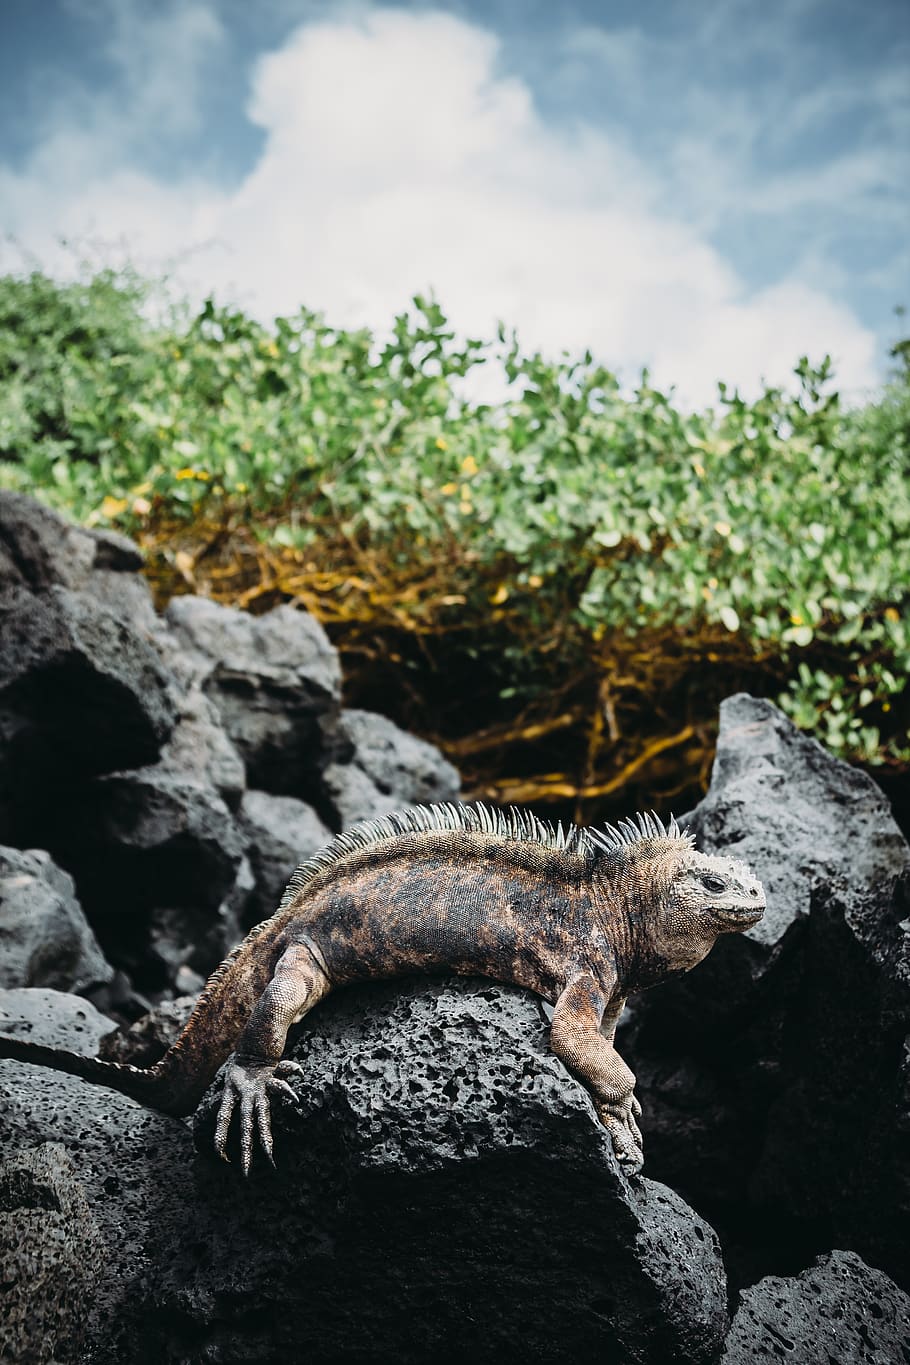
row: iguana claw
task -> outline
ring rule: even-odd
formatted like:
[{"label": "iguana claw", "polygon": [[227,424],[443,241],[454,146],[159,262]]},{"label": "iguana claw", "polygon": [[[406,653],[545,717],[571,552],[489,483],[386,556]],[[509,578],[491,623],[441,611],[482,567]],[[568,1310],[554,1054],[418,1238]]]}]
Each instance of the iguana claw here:
[{"label": "iguana claw", "polygon": [[642,1168],[644,1163],[643,1150],[643,1138],[635,1118],[641,1114],[641,1105],[633,1095],[628,1100],[614,1104],[596,1104],[598,1116],[610,1134],[614,1152],[619,1163],[629,1174],[637,1174]]},{"label": "iguana claw", "polygon": [[298,1098],[283,1076],[298,1074],[303,1070],[295,1062],[283,1061],[275,1065],[267,1063],[241,1063],[233,1055],[223,1067],[224,1085],[216,1123],[214,1143],[216,1150],[223,1160],[228,1161],[227,1144],[233,1114],[239,1103],[241,1164],[244,1175],[248,1175],[251,1166],[254,1146],[254,1131],[269,1162],[274,1168],[273,1145],[271,1126],[270,1095],[276,1094],[296,1104]]}]

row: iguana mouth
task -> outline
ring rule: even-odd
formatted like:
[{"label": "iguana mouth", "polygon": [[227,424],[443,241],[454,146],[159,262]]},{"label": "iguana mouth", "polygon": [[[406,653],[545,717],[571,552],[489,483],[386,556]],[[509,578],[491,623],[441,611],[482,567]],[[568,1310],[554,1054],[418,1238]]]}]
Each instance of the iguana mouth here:
[{"label": "iguana mouth", "polygon": [[750,925],[758,922],[763,916],[766,908],[763,904],[739,909],[721,909],[717,907],[710,907],[710,913],[718,919],[728,923],[739,925]]}]

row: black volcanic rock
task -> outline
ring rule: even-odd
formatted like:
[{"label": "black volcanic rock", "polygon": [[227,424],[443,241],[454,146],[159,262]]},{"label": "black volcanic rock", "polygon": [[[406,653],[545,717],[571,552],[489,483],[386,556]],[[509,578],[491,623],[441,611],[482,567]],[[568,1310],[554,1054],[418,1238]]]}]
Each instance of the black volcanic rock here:
[{"label": "black volcanic rock", "polygon": [[0,1359],[22,1365],[43,1365],[52,1360],[59,1363],[80,1361],[86,1332],[85,1302],[91,1296],[107,1249],[90,1209],[75,1164],[61,1144],[45,1144],[11,1154],[0,1160]]},{"label": "black volcanic rock", "polygon": [[756,1263],[747,1254],[743,1272],[790,1267],[794,1245],[811,1252],[836,1243],[857,1250],[905,1284],[910,1273],[910,1156],[904,1040],[910,1026],[910,943],[906,885],[910,855],[882,794],[868,776],[835,759],[767,702],[739,695],[724,702],[711,790],[687,822],[703,850],[743,857],[763,880],[769,893],[766,919],[746,933],[721,939],[706,961],[687,975],[633,1000],[630,1022],[619,1030],[618,1045],[637,1074],[644,1107],[646,1169],[681,1190],[730,1239],[759,1237],[765,1243]]},{"label": "black volcanic rock", "polygon": [[54,586],[39,596],[14,587],[0,598],[0,712],[11,713],[19,722],[8,727],[5,760],[24,789],[31,792],[65,773],[93,774],[155,761],[176,720],[171,679],[156,650],[127,624],[93,601],[89,595]]},{"label": "black volcanic rock", "polygon": [[313,788],[324,760],[324,732],[319,721],[338,712],[341,678],[338,656],[315,617],[286,604],[258,617],[196,597],[178,597],[170,603],[165,617],[171,633],[170,651],[176,647],[183,655],[180,667],[186,680],[193,679],[215,704],[228,735],[245,762],[248,786],[271,792],[306,797]]},{"label": "black volcanic rock", "polygon": [[57,990],[78,991],[110,981],[114,971],[105,959],[75,895],[73,880],[43,850],[0,847],[0,988],[46,986]]},{"label": "black volcanic rock", "polygon": [[673,1192],[648,1180],[628,1180],[620,1171],[586,1093],[547,1050],[545,1023],[533,996],[481,981],[419,982],[351,990],[331,999],[311,1015],[295,1051],[307,1069],[299,1085],[300,1113],[275,1105],[277,1174],[258,1161],[248,1181],[215,1158],[210,1145],[213,1095],[200,1114],[194,1163],[186,1127],[72,1077],[0,1060],[0,1151],[65,1139],[109,1252],[93,1286],[87,1357],[97,1365],[166,1360],[283,1362],[299,1358],[302,1340],[311,1361],[425,1362],[605,1359],[702,1365],[717,1359],[727,1325],[725,1278],[715,1235]]},{"label": "black volcanic rock", "polygon": [[910,1296],[901,1291],[887,1275],[868,1266],[854,1253],[832,1250],[795,1278],[768,1277],[744,1291],[725,1345],[721,1365],[745,1365],[772,1360],[791,1360],[797,1365],[897,1365],[910,1359]]},{"label": "black volcanic rock", "polygon": [[[350,990],[333,997],[311,1015],[293,1052],[305,1074],[293,1083],[301,1108],[275,1108],[277,1178],[258,1166],[232,1212],[231,1229],[200,1278],[180,1253],[169,1267],[167,1302],[190,1315],[194,1332],[211,1332],[213,1310],[231,1286],[230,1359],[286,1360],[306,1322],[313,1361],[579,1360],[708,1362],[716,1357],[726,1326],[725,1281],[715,1236],[671,1191],[648,1180],[626,1180],[587,1095],[549,1051],[545,1020],[533,996],[481,981],[442,982],[417,981]],[[225,1206],[237,1174],[210,1159],[217,1088],[198,1111],[196,1136],[211,1197]],[[267,1232],[281,1216],[285,1230],[280,1246]]]}]

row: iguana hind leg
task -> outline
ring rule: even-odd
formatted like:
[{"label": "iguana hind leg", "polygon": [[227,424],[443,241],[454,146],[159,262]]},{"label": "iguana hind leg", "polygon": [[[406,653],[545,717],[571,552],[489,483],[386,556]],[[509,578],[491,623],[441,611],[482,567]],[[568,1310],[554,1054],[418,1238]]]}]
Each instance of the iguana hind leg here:
[{"label": "iguana hind leg", "polygon": [[279,961],[271,981],[257,1002],[239,1039],[237,1048],[222,1068],[224,1087],[216,1123],[215,1147],[221,1157],[227,1161],[227,1141],[234,1111],[239,1105],[241,1160],[244,1175],[248,1174],[252,1159],[255,1133],[269,1161],[273,1164],[270,1100],[274,1094],[295,1101],[295,1095],[283,1077],[300,1069],[295,1063],[281,1060],[289,1028],[303,1017],[330,989],[328,978],[309,949],[300,944],[287,949]]},{"label": "iguana hind leg", "polygon": [[636,1120],[642,1109],[634,1095],[635,1076],[612,1046],[616,1023],[626,1001],[609,997],[591,976],[581,975],[569,983],[556,1001],[551,1026],[551,1047],[554,1052],[591,1092],[599,1118],[609,1131],[617,1160],[632,1173],[640,1170],[643,1163],[642,1136]]}]

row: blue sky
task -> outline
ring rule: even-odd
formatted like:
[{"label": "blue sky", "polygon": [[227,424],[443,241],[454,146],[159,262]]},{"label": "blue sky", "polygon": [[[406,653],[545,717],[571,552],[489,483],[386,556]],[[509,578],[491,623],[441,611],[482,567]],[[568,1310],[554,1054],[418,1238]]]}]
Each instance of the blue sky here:
[{"label": "blue sky", "polygon": [[498,317],[517,326],[525,343],[551,352],[589,348],[627,379],[643,364],[692,403],[710,401],[718,377],[753,391],[761,376],[781,383],[800,354],[833,351],[843,389],[859,398],[880,380],[901,327],[893,308],[910,302],[910,10],[904,0],[694,0],[545,4],[530,0],[397,5],[284,0],[0,0],[0,228],[9,235],[0,264],[15,269],[27,257],[63,274],[74,269],[74,248],[97,259],[131,258],[149,269],[169,268],[194,296],[213,289],[267,317],[306,303],[339,323],[385,327],[415,291],[432,287],[461,330],[489,335]]}]

